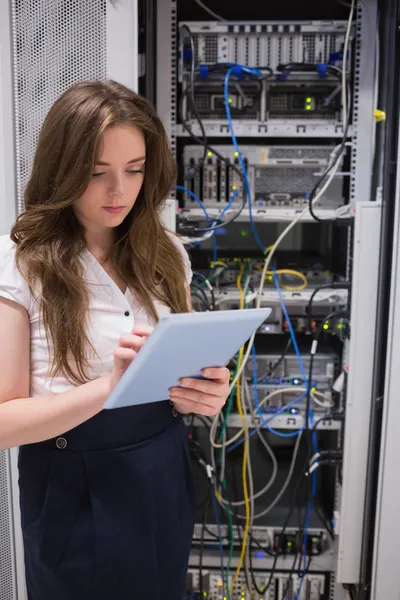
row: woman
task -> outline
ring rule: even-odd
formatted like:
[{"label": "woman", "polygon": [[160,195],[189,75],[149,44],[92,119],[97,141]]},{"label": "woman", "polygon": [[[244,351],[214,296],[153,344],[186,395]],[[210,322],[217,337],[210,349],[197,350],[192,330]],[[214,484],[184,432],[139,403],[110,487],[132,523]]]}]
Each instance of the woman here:
[{"label": "woman", "polygon": [[204,372],[211,381],[183,380],[166,401],[103,412],[103,403],[150,334],[159,314],[190,311],[190,264],[181,242],[160,225],[159,210],[175,181],[176,172],[162,124],[148,102],[118,83],[91,81],[73,86],[56,101],[43,124],[25,197],[26,211],[18,217],[10,236],[0,237],[0,337],[7,342],[0,349],[0,448],[19,446],[20,502],[29,600],[130,600],[135,597],[150,600],[180,600],[184,597],[186,572],[195,513],[193,483],[184,424],[179,413],[215,414],[227,400],[229,372],[225,368]]}]

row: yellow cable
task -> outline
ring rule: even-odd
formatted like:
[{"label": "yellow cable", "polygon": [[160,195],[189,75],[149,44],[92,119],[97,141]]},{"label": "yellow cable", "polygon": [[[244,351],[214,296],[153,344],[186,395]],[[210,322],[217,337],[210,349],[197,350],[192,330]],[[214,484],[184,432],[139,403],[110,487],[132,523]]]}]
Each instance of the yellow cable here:
[{"label": "yellow cable", "polygon": [[[297,286],[293,286],[281,284],[281,289],[289,291],[300,291],[304,289],[308,286],[308,281],[305,275],[298,271],[290,269],[280,269],[276,271],[276,275],[280,275],[284,274],[296,276],[302,280],[302,284]],[[266,274],[271,276],[273,275],[273,271],[267,271]],[[260,271],[264,269],[260,265],[255,268]]]},{"label": "yellow cable", "polygon": [[[237,406],[242,423],[244,432],[244,447],[242,471],[243,489],[245,505],[245,510],[246,518],[241,553],[236,571],[230,589],[230,594],[233,595],[234,586],[241,570],[244,560],[246,552],[247,540],[249,534],[250,516],[250,509],[247,482],[247,461],[248,449],[247,428],[247,424],[242,407],[240,389],[240,380],[239,378],[236,387]],[[240,308],[243,309],[245,305],[245,297],[241,283],[244,269],[244,265],[241,265],[239,274],[237,280],[237,286],[239,290],[240,298]],[[238,368],[240,368],[243,357],[244,350],[244,346],[242,346],[239,351]]]},{"label": "yellow cable", "polygon": [[218,260],[212,263],[213,266],[221,266],[225,268],[228,268],[228,265],[222,261]]},{"label": "yellow cable", "polygon": [[[281,274],[293,275],[301,279],[303,283],[300,285],[294,286],[281,284],[281,289],[289,291],[300,291],[304,289],[308,286],[308,281],[304,274],[295,270],[287,269],[280,269],[276,271],[277,276]],[[267,270],[267,274],[273,274],[273,272],[268,272]]]}]

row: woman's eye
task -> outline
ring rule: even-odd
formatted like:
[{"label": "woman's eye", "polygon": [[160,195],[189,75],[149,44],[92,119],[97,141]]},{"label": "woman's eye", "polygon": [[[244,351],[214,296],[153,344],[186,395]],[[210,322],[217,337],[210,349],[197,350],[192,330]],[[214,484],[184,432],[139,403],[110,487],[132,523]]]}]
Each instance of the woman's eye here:
[{"label": "woman's eye", "polygon": [[[129,174],[137,174],[141,173],[142,174],[144,173],[144,169],[139,169],[137,170],[127,170],[126,172]],[[92,173],[92,177],[100,177],[106,174],[104,173],[106,172],[99,172],[97,173]]]}]

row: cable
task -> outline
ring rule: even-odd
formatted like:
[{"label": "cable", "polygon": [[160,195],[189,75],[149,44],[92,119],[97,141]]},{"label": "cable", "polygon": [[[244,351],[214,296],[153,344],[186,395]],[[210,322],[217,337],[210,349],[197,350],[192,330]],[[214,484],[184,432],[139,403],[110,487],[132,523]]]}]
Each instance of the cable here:
[{"label": "cable", "polygon": [[313,426],[313,427],[312,431],[316,431],[318,427],[319,424],[324,421],[332,419],[333,420],[344,420],[344,414],[343,412],[341,413],[336,413],[329,415],[325,415],[316,420]]},{"label": "cable", "polygon": [[[268,248],[269,251],[262,272],[256,302],[256,307],[259,309],[262,303],[264,283],[267,271],[274,255],[281,242],[294,227],[308,212],[308,206],[289,224],[279,236],[273,245]],[[255,332],[250,339],[244,356],[239,368],[237,369],[231,385],[231,390],[235,389],[236,384],[244,369],[250,356],[251,350],[255,337]],[[214,417],[212,426],[210,430],[210,442],[213,447],[224,447],[215,443],[216,426],[218,422],[220,411]],[[318,192],[313,200],[313,203],[317,202],[330,184],[335,173],[335,169],[333,169],[323,187]],[[243,430],[237,433],[230,441],[231,444],[241,436]]]},{"label": "cable", "polygon": [[206,526],[209,508],[210,504],[210,500],[212,491],[211,486],[211,481],[210,483],[210,489],[209,493],[207,497],[207,502],[205,508],[202,527],[200,543],[199,558],[199,586],[201,597],[203,597],[203,575],[202,571],[203,563],[204,541],[205,526]]},{"label": "cable", "polygon": [[193,291],[191,292],[191,296],[192,302],[195,298],[199,301],[202,308],[200,310],[207,312],[210,310],[209,304],[205,302],[204,298],[205,297],[197,292]]},{"label": "cable", "polygon": [[223,589],[225,590],[224,564],[223,548],[223,544],[221,534],[221,525],[219,517],[219,513],[217,501],[215,495],[214,490],[211,490],[212,500],[214,513],[217,526],[218,535],[219,543],[220,556],[221,572],[221,577],[223,585]]},{"label": "cable", "polygon": [[314,212],[313,207],[315,203],[314,198],[318,188],[332,169],[335,169],[335,165],[339,166],[340,160],[345,148],[347,141],[347,137],[350,121],[350,111],[351,109],[349,97],[349,104],[347,107],[347,71],[348,49],[355,5],[355,0],[351,0],[350,10],[347,25],[343,50],[343,57],[341,73],[342,77],[342,113],[344,121],[343,139],[338,151],[330,165],[315,185],[309,197],[309,210],[311,215],[316,222],[322,222],[327,219],[320,219]]},{"label": "cable", "polygon": [[[247,540],[251,518],[248,494],[247,481],[247,459],[249,443],[247,440],[244,445],[242,475],[244,499],[245,500],[246,518],[245,528],[241,553],[239,559],[237,568],[230,587],[230,593],[233,594],[234,586],[239,574],[245,557]],[[245,434],[247,433],[247,423],[243,413],[240,389],[240,385],[236,386],[237,404],[238,411],[240,416]],[[244,295],[241,284],[244,269],[241,267],[237,280],[237,286],[239,290],[240,298],[240,306],[243,310],[245,303]],[[243,345],[239,352],[238,364],[240,365],[243,354]]]},{"label": "cable", "polygon": [[[272,397],[285,393],[291,393],[295,390],[302,393],[300,396],[294,399],[287,404],[276,411],[265,421],[268,423],[284,412],[289,408],[301,400],[306,397],[307,388],[299,386],[286,387],[279,388],[270,392],[259,402],[258,406],[259,410]],[[210,434],[211,446],[218,449],[230,446],[238,440],[243,433],[243,428],[240,430],[228,440],[227,440],[222,444],[215,442],[215,434],[216,426],[214,420],[210,429]],[[311,397],[315,402],[315,396],[317,395],[328,400],[324,393],[314,390],[311,395]],[[253,417],[260,417],[257,409],[253,412]],[[327,405],[322,405],[326,408],[332,408],[331,404]],[[239,445],[244,442],[244,438],[237,443]]]},{"label": "cable", "polygon": [[216,308],[209,304],[209,302],[206,294],[203,288],[195,282],[193,280],[190,284],[191,287],[195,287],[198,291],[200,295],[203,299],[208,311],[212,311]]},{"label": "cable", "polygon": [[[216,311],[216,304],[214,288],[213,287],[209,281],[203,274],[196,271],[194,271],[193,275],[197,276],[195,277],[200,277],[209,291],[211,296],[211,302],[212,310]],[[198,287],[202,289],[200,285]]]},{"label": "cable", "polygon": [[345,290],[351,288],[351,282],[339,282],[337,283],[333,282],[332,284],[328,284],[321,286],[317,287],[313,292],[308,303],[307,310],[307,329],[311,334],[312,330],[311,324],[312,318],[312,307],[315,296],[323,289],[341,289]]},{"label": "cable", "polygon": [[[182,102],[178,103],[179,116],[183,127],[194,141],[213,153],[220,160],[225,163],[227,167],[235,171],[243,183],[243,176],[241,171],[237,168],[235,164],[218,152],[215,148],[193,134],[192,130],[183,116],[182,109]],[[215,226],[206,228],[196,227],[191,227],[191,232],[194,233],[214,231],[219,228],[228,225],[236,220],[243,210],[246,204],[246,194],[243,194],[242,204],[238,211],[232,218],[220,223]]]},{"label": "cable", "polygon": [[189,94],[191,105],[197,121],[201,130],[202,135],[204,144],[204,151],[203,155],[202,164],[204,164],[206,159],[207,153],[207,139],[205,129],[198,111],[196,103],[194,94],[195,74],[195,52],[196,54],[194,39],[192,33],[190,29],[187,25],[183,24],[180,29],[180,31],[185,30],[189,39],[191,50],[191,58],[190,77],[190,81]]},{"label": "cable", "polygon": [[[259,425],[256,421],[255,426],[255,433],[257,433],[260,440],[263,445],[267,451],[271,459],[273,468],[271,477],[267,484],[259,491],[255,494],[254,494],[248,499],[252,500],[256,500],[267,492],[271,487],[274,483],[276,479],[278,471],[278,466],[276,458],[270,446],[262,434]],[[250,409],[252,408],[249,396],[250,396],[247,382],[244,378],[242,381],[243,389],[242,394],[246,401],[248,402]],[[231,502],[230,505],[237,507],[242,506],[246,503],[243,501],[239,501],[237,502]],[[222,498],[222,504],[228,504]]]},{"label": "cable", "polygon": [[[223,224],[224,226],[234,221],[239,215],[245,206],[247,197],[249,204],[249,213],[253,234],[262,251],[264,251],[264,247],[258,237],[252,217],[251,194],[246,168],[234,133],[229,103],[229,78],[232,72],[238,75],[244,73],[251,76],[262,77],[262,72],[258,69],[252,69],[239,65],[234,65],[228,69],[225,77],[224,90],[225,108],[233,142],[238,153],[241,166],[241,171],[234,166],[231,162],[208,144],[202,129],[203,139],[199,138],[193,134],[191,129],[186,120],[184,119],[180,105],[180,117],[184,128],[195,141],[204,146],[204,154],[203,163],[205,160],[208,148],[212,152],[230,168],[232,168],[240,177],[244,185],[243,198],[243,202],[239,212]],[[192,104],[195,103],[194,94],[194,63],[192,58],[191,67],[191,82],[193,72],[193,83],[190,92],[193,96]],[[213,228],[193,228],[193,232],[210,231],[221,226],[221,224]],[[183,26],[189,33],[191,37],[191,45],[194,44],[190,30],[187,26]],[[201,122],[200,116],[197,111],[196,119]]]},{"label": "cable", "polygon": [[[286,579],[286,583],[282,596],[283,599],[286,599],[292,582],[292,578],[296,568],[296,564],[299,557],[299,553],[295,553],[294,559],[292,565],[292,566],[288,574]],[[291,592],[289,598],[293,597],[292,596],[292,593]],[[301,557],[300,560],[301,562]]]},{"label": "cable", "polygon": [[309,466],[312,466],[313,463],[321,458],[324,459],[336,459],[340,458],[340,460],[343,456],[343,451],[339,448],[335,448],[337,449],[333,449],[317,452],[319,453],[314,454],[314,455],[310,460]]},{"label": "cable", "polygon": [[219,21],[226,21],[226,19],[216,13],[209,8],[200,0],[194,0],[200,7],[210,15],[217,19]]},{"label": "cable", "polygon": [[[279,537],[278,544],[278,548],[280,547],[283,540],[284,535],[290,519],[295,508],[297,497],[300,490],[301,485],[304,480],[304,470],[302,470],[298,479],[296,483],[292,498],[292,502],[288,513],[286,517]],[[279,553],[275,551],[275,555],[269,578],[265,588],[263,592],[264,596],[268,590],[271,584],[276,570],[276,566],[279,555]]]},{"label": "cable", "polygon": [[256,361],[256,356],[254,343],[252,347],[253,371],[253,394],[257,410],[258,415],[262,422],[264,426],[269,431],[279,437],[293,437],[299,434],[304,428],[304,426],[300,429],[290,433],[285,434],[277,431],[270,427],[262,414],[258,400],[257,380]]},{"label": "cable", "polygon": [[[303,550],[306,549],[307,543],[307,538],[308,524],[312,506],[316,491],[316,466],[313,470],[309,469],[309,474],[312,474],[312,482],[308,488],[308,497],[306,513],[306,524],[304,530]],[[308,381],[311,383],[314,358],[317,348],[319,338],[323,330],[324,323],[334,316],[341,314],[346,314],[348,317],[348,311],[335,311],[331,313],[323,320],[316,333],[311,348],[309,366]],[[309,429],[309,419],[306,420],[306,431],[309,450],[308,451],[308,460],[310,460],[311,454],[311,440],[314,445],[314,451],[318,452],[315,442],[316,433],[312,422],[312,430]],[[303,573],[300,580],[300,584],[297,591],[296,598],[298,600],[300,596],[301,591],[304,580],[306,567],[306,558],[307,560],[306,550],[304,550],[303,557]],[[306,415],[312,414],[311,411],[311,386],[309,385],[307,390],[306,411]]]},{"label": "cable", "polygon": [[[190,195],[199,205],[203,212],[207,221],[211,223],[212,221],[210,217],[204,204],[196,194],[187,188],[183,186],[179,185],[175,185],[175,189],[186,193]],[[217,252],[216,240],[214,236],[212,236],[213,250],[213,257],[215,257],[216,262]]]},{"label": "cable", "polygon": [[[256,307],[260,308],[262,302],[265,279],[269,266],[276,251],[282,241],[286,236],[294,227],[309,211],[308,206],[300,213],[297,216],[285,229],[279,236],[275,242],[270,248],[263,269],[259,286],[256,303]],[[250,339],[248,345],[241,367],[231,383],[231,387],[235,386],[238,378],[239,378],[250,356],[251,348],[255,338],[255,332]],[[332,181],[335,171],[333,170],[330,174],[325,184],[318,192],[313,200],[313,204],[318,201]],[[217,415],[213,418],[217,419]]]},{"label": "cable", "polygon": [[[304,381],[307,382],[307,400],[305,418],[305,428],[307,432],[309,427],[309,422],[313,423],[313,416],[310,405],[312,378],[311,372],[306,380],[305,372],[300,352],[298,348],[296,339],[289,315],[285,306],[279,284],[279,280],[274,270],[274,280],[280,300],[281,306],[287,321],[294,348],[298,359],[300,370]],[[305,518],[305,522],[303,532],[303,545],[304,567],[303,574],[299,588],[300,591],[304,577],[307,564],[307,540],[309,519],[313,501],[316,493],[316,474],[313,472],[311,488],[310,491],[311,497],[309,497]],[[316,433],[309,433],[308,441],[309,447],[312,444],[314,448],[314,452],[318,452]],[[298,590],[297,597],[300,595]]]},{"label": "cable", "polygon": [[[253,525],[254,507],[254,484],[251,460],[250,444],[248,444],[247,463],[247,467],[249,490],[250,515],[249,524],[249,535],[251,535]],[[246,581],[252,600],[254,600],[254,594],[252,589],[250,585],[250,581],[251,577],[249,567],[249,546],[247,542],[246,546],[244,562]],[[244,386],[246,382],[244,376],[241,381],[241,396],[244,400],[245,396]],[[245,401],[243,404],[243,411],[245,418],[247,411],[247,404]],[[251,414],[252,407],[250,402],[249,406]]]},{"label": "cable", "polygon": [[324,515],[323,511],[317,506],[315,506],[315,511],[322,524],[323,524],[326,530],[332,541],[335,539],[335,533],[331,523],[328,518]]},{"label": "cable", "polygon": [[[212,223],[215,225],[221,220],[223,216],[229,209],[235,200],[239,192],[235,190],[231,198],[216,220]],[[191,245],[191,249],[199,245],[199,244],[213,236],[215,230],[211,230],[205,234],[202,238],[195,240]],[[217,262],[217,254],[216,241],[213,247],[213,256],[212,260],[214,264]],[[219,225],[216,229],[217,229],[223,225]],[[201,202],[201,200],[199,199],[196,201]],[[211,217],[209,217],[210,223],[211,221]],[[185,243],[185,241],[182,242]]]},{"label": "cable", "polygon": [[[332,219],[322,219],[315,214],[313,207],[316,202],[315,198],[319,187],[330,173],[331,175],[329,180],[329,184],[336,175],[340,165],[340,158],[341,158],[345,147],[347,143],[347,133],[348,125],[346,124],[347,129],[345,130],[342,143],[334,149],[331,156],[331,160],[327,168],[316,183],[309,196],[308,205],[308,210],[315,222],[322,223],[325,221],[329,221]],[[328,186],[324,186],[323,193],[319,192],[319,198],[324,194]]]},{"label": "cable", "polygon": [[[253,517],[254,520],[263,517],[271,511],[276,505],[284,494],[292,478],[299,450],[303,432],[301,431],[297,437],[293,453],[292,460],[290,465],[288,474],[284,483],[282,487],[279,491],[277,495],[271,503],[264,509],[258,513],[255,513]],[[245,516],[238,513],[237,517],[241,519],[245,519]]]},{"label": "cable", "polygon": [[236,65],[229,68],[225,76],[224,85],[224,97],[225,109],[231,135],[233,144],[238,155],[244,179],[249,211],[249,219],[253,235],[263,254],[266,246],[261,242],[256,229],[252,214],[252,200],[250,186],[247,171],[234,131],[229,101],[229,79],[232,73],[238,75],[243,72],[260,76],[261,74],[258,69],[251,70],[246,67]]},{"label": "cable", "polygon": [[[308,286],[308,281],[305,275],[299,271],[291,269],[279,269],[275,271],[277,275],[292,275],[297,277],[302,280],[302,284],[295,286],[288,285],[284,284],[281,284],[281,288],[287,291],[300,291],[304,289]],[[273,271],[267,271],[267,275],[273,275]],[[263,267],[256,267],[256,270],[260,271]]]},{"label": "cable", "polygon": [[263,383],[264,380],[272,375],[277,368],[278,368],[285,358],[291,346],[292,342],[292,340],[290,336],[289,337],[287,343],[281,355],[276,361],[270,368],[267,374],[267,375],[262,376],[257,379],[257,384]]}]

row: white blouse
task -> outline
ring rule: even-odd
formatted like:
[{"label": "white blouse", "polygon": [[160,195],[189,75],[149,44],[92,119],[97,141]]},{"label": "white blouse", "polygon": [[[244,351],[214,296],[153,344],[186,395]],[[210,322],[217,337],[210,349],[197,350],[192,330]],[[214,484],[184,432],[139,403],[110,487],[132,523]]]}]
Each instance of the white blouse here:
[{"label": "white blouse", "polygon": [[[111,372],[113,365],[113,351],[118,346],[120,335],[131,332],[137,324],[148,324],[154,326],[154,322],[140,305],[135,296],[129,289],[124,294],[95,258],[88,250],[81,256],[84,264],[85,280],[88,284],[89,294],[88,336],[97,354],[92,351],[88,356],[89,369],[87,373],[90,378],[106,375]],[[52,362],[53,352],[46,339],[45,331],[37,302],[32,295],[26,282],[17,269],[15,258],[15,245],[7,234],[0,237],[0,296],[14,301],[24,306],[28,313],[30,324],[30,396],[39,396],[65,392],[73,386],[62,374],[52,379],[49,374]],[[191,284],[192,272],[189,257],[181,241],[175,235],[170,234],[184,258],[186,284]],[[155,307],[159,316],[170,312],[170,308],[156,299]]]}]

